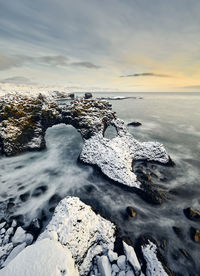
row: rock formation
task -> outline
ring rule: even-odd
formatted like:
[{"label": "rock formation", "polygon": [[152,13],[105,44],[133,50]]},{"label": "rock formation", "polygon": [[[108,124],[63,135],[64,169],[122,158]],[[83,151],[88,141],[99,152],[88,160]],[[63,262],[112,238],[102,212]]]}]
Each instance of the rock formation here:
[{"label": "rock formation", "polygon": [[[32,150],[40,150],[45,148],[45,132],[47,128],[60,123],[68,124],[73,126],[81,133],[84,143],[82,151],[79,159],[85,163],[97,166],[104,174],[115,182],[149,195],[153,203],[161,203],[163,195],[157,191],[153,185],[146,185],[139,180],[133,171],[132,164],[138,160],[153,161],[165,164],[172,162],[161,143],[153,142],[139,142],[129,133],[125,123],[116,116],[115,112],[112,111],[111,104],[104,100],[87,99],[73,100],[69,105],[60,106],[51,98],[44,97],[40,94],[37,98],[18,95],[9,95],[5,96],[0,99],[0,149],[2,154],[9,156]],[[104,138],[104,132],[108,126],[114,126],[117,132],[117,137],[110,139]]]},{"label": "rock formation", "polygon": [[[143,243],[141,247],[143,258],[139,259],[135,252],[134,248],[122,241],[122,247],[123,255],[119,255],[114,251],[115,233],[115,225],[109,221],[94,213],[90,207],[82,202],[76,197],[66,197],[57,206],[52,219],[49,223],[44,231],[35,243],[25,248],[20,248],[15,252],[15,256],[8,253],[7,261],[3,265],[6,267],[0,270],[0,275],[7,276],[7,275],[18,276],[36,275],[41,276],[47,275],[58,276],[62,275],[69,276],[84,275],[103,276],[120,276],[125,275],[129,276],[150,275],[154,276],[163,275],[168,275],[166,268],[158,258],[157,253],[157,245],[150,240],[146,239],[145,243]],[[145,261],[146,268],[142,273],[142,266]]]}]

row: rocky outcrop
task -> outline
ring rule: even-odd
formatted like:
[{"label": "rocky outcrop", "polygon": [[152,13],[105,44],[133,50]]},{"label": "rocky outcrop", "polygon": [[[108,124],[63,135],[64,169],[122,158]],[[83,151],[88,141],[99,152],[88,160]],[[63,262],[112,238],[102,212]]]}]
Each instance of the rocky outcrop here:
[{"label": "rocky outcrop", "polygon": [[[153,185],[147,185],[141,182],[133,171],[133,163],[138,160],[151,161],[167,164],[171,161],[163,146],[159,143],[155,142],[138,142],[129,132],[123,121],[116,117],[115,112],[112,111],[111,104],[104,100],[86,99],[82,99],[73,101],[68,105],[60,106],[51,98],[44,97],[40,94],[37,98],[18,95],[18,96],[9,95],[5,96],[0,99],[0,146],[2,154],[9,156],[23,152],[33,150],[40,150],[45,148],[45,132],[47,128],[60,123],[69,124],[75,127],[81,133],[84,143],[82,151],[79,159],[85,163],[97,166],[109,178],[118,183],[141,191],[150,197],[152,202],[161,203],[164,196],[161,192],[159,193]],[[117,136],[112,139],[108,139],[104,137],[104,132],[108,126],[113,126],[116,130]]]},{"label": "rocky outcrop", "polygon": [[55,210],[54,216],[43,233],[41,235],[38,239],[49,238],[58,241],[64,246],[65,246],[70,250],[75,261],[79,269],[81,275],[87,275],[90,269],[93,259],[96,255],[103,254],[114,247],[114,240],[115,226],[110,222],[104,219],[100,215],[96,215],[92,210],[91,207],[86,205],[77,198],[68,197],[62,200],[58,205]]},{"label": "rocky outcrop", "polygon": [[14,219],[10,224],[5,221],[0,224],[0,269],[1,267],[6,265],[21,251],[28,245],[32,243],[33,239],[33,236],[29,233],[26,232],[22,227],[17,225],[17,223]]},{"label": "rocky outcrop", "polygon": [[5,268],[0,271],[0,275],[9,275],[18,276],[35,275],[42,276],[47,275],[58,276],[62,275],[71,276],[81,275],[82,276],[88,275],[99,276],[121,276],[123,275],[132,276],[146,275],[168,275],[166,269],[158,258],[157,249],[156,244],[148,240],[145,244],[143,243],[141,247],[146,266],[146,270],[142,272],[143,260],[139,259],[133,247],[123,241],[121,246],[123,254],[119,255],[114,251],[115,233],[115,225],[109,221],[94,213],[90,207],[82,202],[76,197],[66,197],[59,203],[51,220],[44,231],[35,243],[25,248],[15,252],[15,256],[10,254],[7,259],[11,258],[8,263],[4,264]]},{"label": "rocky outcrop", "polygon": [[199,211],[194,209],[190,207],[187,208],[183,210],[185,215],[188,219],[196,221],[200,221],[200,213]]}]

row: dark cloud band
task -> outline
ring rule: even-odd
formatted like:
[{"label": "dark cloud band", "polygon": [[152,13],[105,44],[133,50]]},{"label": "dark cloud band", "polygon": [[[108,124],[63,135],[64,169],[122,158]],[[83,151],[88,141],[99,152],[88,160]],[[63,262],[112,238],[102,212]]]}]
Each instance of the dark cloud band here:
[{"label": "dark cloud band", "polygon": [[160,74],[149,72],[151,73],[137,73],[125,75],[119,76],[123,78],[124,77],[157,77],[168,78],[172,77],[172,76],[165,74]]}]

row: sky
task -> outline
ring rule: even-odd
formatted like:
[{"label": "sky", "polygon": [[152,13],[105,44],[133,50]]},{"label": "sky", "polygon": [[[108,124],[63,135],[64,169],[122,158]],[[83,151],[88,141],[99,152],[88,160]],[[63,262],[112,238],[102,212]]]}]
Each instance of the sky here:
[{"label": "sky", "polygon": [[200,92],[200,0],[84,0],[0,0],[0,91],[13,87],[26,90],[37,87],[59,88],[71,91],[125,91],[142,92],[146,91],[193,92]]}]

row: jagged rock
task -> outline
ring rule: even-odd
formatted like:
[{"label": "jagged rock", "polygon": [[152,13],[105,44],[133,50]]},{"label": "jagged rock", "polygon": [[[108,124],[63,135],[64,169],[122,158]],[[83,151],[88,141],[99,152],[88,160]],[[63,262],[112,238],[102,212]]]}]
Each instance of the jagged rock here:
[{"label": "jagged rock", "polygon": [[98,269],[100,273],[100,275],[105,276],[111,276],[111,272],[112,272],[110,263],[107,256],[102,256],[98,258]]},{"label": "jagged rock", "polygon": [[133,247],[132,247],[128,245],[123,241],[123,245],[125,254],[127,258],[127,259],[133,268],[136,276],[140,275],[141,273],[141,266],[139,262]]},{"label": "jagged rock", "polygon": [[26,242],[26,244],[31,244],[33,240],[33,236],[30,234],[25,232],[25,230],[21,227],[19,226],[16,231],[12,239],[12,243],[15,245],[20,244],[24,242]]},{"label": "jagged rock", "polygon": [[[37,97],[30,97],[19,95],[6,95],[0,99],[0,142],[2,146],[2,153],[8,156],[15,155],[22,152],[33,150],[40,150],[45,148],[45,132],[47,128],[59,123],[69,124],[75,127],[82,135],[84,142],[83,148],[79,159],[85,163],[97,166],[108,177],[116,182],[143,192],[151,202],[162,203],[162,200],[165,195],[162,191],[158,191],[156,187],[145,185],[141,185],[141,182],[133,171],[132,166],[133,162],[138,160],[155,161],[165,164],[169,164],[171,160],[161,144],[156,142],[140,142],[133,138],[126,127],[124,122],[116,117],[115,112],[112,111],[111,104],[103,100],[88,99],[74,100],[69,105],[65,105],[61,107],[51,98],[40,95]],[[108,139],[103,136],[105,129],[110,125],[114,126],[117,132],[117,137],[112,139]],[[22,200],[26,200],[26,196],[21,196]]]},{"label": "jagged rock", "polygon": [[48,237],[52,239],[58,240],[62,245],[67,247],[71,252],[74,259],[79,269],[81,275],[86,275],[90,270],[93,258],[97,255],[102,253],[106,253],[110,249],[112,250],[114,246],[114,237],[115,229],[114,225],[110,222],[97,215],[92,211],[91,207],[86,205],[77,198],[75,197],[69,197],[62,200],[58,205],[55,210],[54,216],[50,222],[47,226],[44,232],[40,235],[39,239],[42,239]]},{"label": "jagged rock", "polygon": [[85,97],[84,95],[85,99],[88,99],[92,98],[92,93],[89,92],[85,93]]},{"label": "jagged rock", "polygon": [[133,207],[129,206],[126,208],[126,209],[128,216],[132,217],[136,217],[136,212]]},{"label": "jagged rock", "polygon": [[124,255],[120,255],[117,260],[117,264],[118,266],[121,270],[125,270],[126,268],[126,256]]},{"label": "jagged rock", "polygon": [[142,236],[141,238],[140,236],[140,241],[141,251],[146,264],[146,270],[145,275],[148,276],[158,276],[163,275],[161,276],[173,275],[172,271],[168,268],[167,263],[165,259],[160,252],[158,248],[157,242],[151,237],[149,236]]},{"label": "jagged rock", "polygon": [[2,222],[0,225],[0,229],[2,229],[6,224],[6,222]]},{"label": "jagged rock", "polygon": [[190,228],[191,237],[194,242],[199,243],[200,241],[200,230],[198,229],[196,229],[193,227]]},{"label": "jagged rock", "polygon": [[173,226],[172,228],[175,233],[178,237],[182,239],[183,237],[183,232],[181,228],[179,227]]},{"label": "jagged rock", "polygon": [[192,209],[194,208],[189,207],[183,210],[185,215],[188,219],[196,221],[200,221],[200,212],[196,210]]},{"label": "jagged rock", "polygon": [[117,260],[118,258],[118,254],[117,253],[112,251],[113,250],[109,250],[108,252],[108,256],[111,263]]},{"label": "jagged rock", "polygon": [[112,271],[116,273],[118,273],[120,271],[119,267],[115,264],[113,264],[112,267]]}]

